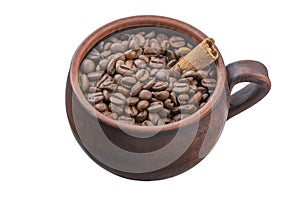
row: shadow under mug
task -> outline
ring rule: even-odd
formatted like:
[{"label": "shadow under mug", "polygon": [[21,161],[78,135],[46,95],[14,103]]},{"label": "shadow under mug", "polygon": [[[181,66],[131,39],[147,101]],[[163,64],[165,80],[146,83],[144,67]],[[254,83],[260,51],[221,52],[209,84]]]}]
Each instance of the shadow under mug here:
[{"label": "shadow under mug", "polygon": [[[179,20],[158,16],[134,16],[114,21],[98,29],[85,39],[75,52],[71,64],[66,87],[66,109],[71,128],[76,139],[86,153],[98,164],[107,170],[117,175],[131,179],[142,180],[154,180],[168,178],[184,172],[198,163],[209,153],[216,143],[227,120],[250,107],[259,101],[269,92],[271,85],[266,67],[260,62],[249,60],[243,60],[232,63],[225,67],[221,53],[216,61],[217,87],[205,106],[190,116],[177,122],[160,126],[153,126],[149,127],[124,124],[105,116],[89,104],[81,90],[78,80],[80,63],[95,44],[113,33],[131,28],[142,27],[160,27],[175,30],[188,36],[199,43],[207,37],[201,31],[190,25]],[[249,82],[247,86],[230,96],[231,91],[236,83]]]}]

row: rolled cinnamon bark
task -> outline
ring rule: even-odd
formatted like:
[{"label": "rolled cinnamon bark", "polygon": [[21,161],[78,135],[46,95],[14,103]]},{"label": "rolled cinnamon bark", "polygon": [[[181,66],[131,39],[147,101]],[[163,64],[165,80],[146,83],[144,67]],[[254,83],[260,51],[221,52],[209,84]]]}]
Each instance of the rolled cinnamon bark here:
[{"label": "rolled cinnamon bark", "polygon": [[219,55],[217,50],[214,44],[215,43],[214,39],[210,38],[206,38],[198,45],[179,61],[178,64],[179,65],[181,70],[198,70],[203,69],[212,63],[217,59]]}]

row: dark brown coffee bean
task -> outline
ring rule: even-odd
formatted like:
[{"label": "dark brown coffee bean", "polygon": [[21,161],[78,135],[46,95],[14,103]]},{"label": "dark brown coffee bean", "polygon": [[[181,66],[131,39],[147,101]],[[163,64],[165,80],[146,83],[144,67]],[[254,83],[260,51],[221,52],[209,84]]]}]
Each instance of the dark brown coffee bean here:
[{"label": "dark brown coffee bean", "polygon": [[124,112],[127,116],[134,117],[138,114],[138,110],[133,106],[127,106],[126,108],[125,106]]},{"label": "dark brown coffee bean", "polygon": [[203,94],[202,100],[203,98],[204,102],[208,97],[209,96],[207,93]]},{"label": "dark brown coffee bean", "polygon": [[112,94],[112,92],[110,92],[107,90],[103,90],[103,95],[105,100],[108,101]]},{"label": "dark brown coffee bean", "polygon": [[175,48],[179,48],[184,46],[185,44],[185,40],[181,37],[176,36],[172,36],[169,40],[170,45]]},{"label": "dark brown coffee bean", "polygon": [[121,85],[125,87],[130,89],[137,81],[134,77],[126,76],[128,77],[123,77],[121,80]]},{"label": "dark brown coffee bean", "polygon": [[135,51],[131,49],[129,50],[124,53],[125,57],[129,60],[133,60],[136,56],[136,51]]},{"label": "dark brown coffee bean", "polygon": [[179,107],[181,112],[184,113],[192,113],[196,111],[197,109],[197,107],[196,106],[192,104],[187,104],[189,105],[182,105]]},{"label": "dark brown coffee bean", "polygon": [[116,70],[119,74],[123,75],[127,75],[128,76],[133,74],[133,68],[132,66],[128,66],[128,65],[123,64],[119,66],[116,66]]},{"label": "dark brown coffee bean", "polygon": [[135,120],[133,118],[125,116],[121,116],[117,119],[119,120],[117,121],[122,123],[134,125],[135,124]]},{"label": "dark brown coffee bean", "polygon": [[142,88],[142,84],[139,82],[138,82],[131,88],[130,95],[131,96],[137,96],[141,90]]},{"label": "dark brown coffee bean", "polygon": [[160,118],[158,114],[156,113],[149,113],[148,118],[153,124],[157,124],[157,123]]},{"label": "dark brown coffee bean", "polygon": [[201,83],[204,87],[211,88],[215,88],[216,86],[216,80],[211,78],[204,78],[206,79],[202,79]]},{"label": "dark brown coffee bean", "polygon": [[155,77],[158,79],[156,80],[167,81],[169,78],[169,72],[166,70],[159,70],[155,75]]},{"label": "dark brown coffee bean", "polygon": [[155,37],[155,33],[156,32],[152,31],[148,33],[144,36],[146,39],[150,39]]},{"label": "dark brown coffee bean", "polygon": [[84,59],[82,63],[81,64],[80,68],[81,72],[85,74],[95,71],[95,67],[96,67],[94,62],[92,60],[88,59]]},{"label": "dark brown coffee bean", "polygon": [[180,66],[177,64],[175,64],[170,70],[172,71],[170,71],[175,78],[180,78],[181,77],[181,73]]},{"label": "dark brown coffee bean", "polygon": [[197,90],[195,91],[198,91],[202,93],[203,94],[207,92],[207,88],[201,86],[197,87]]},{"label": "dark brown coffee bean", "polygon": [[150,76],[153,77],[154,77],[159,70],[160,69],[153,69],[151,70],[150,71]]},{"label": "dark brown coffee bean", "polygon": [[201,101],[203,96],[201,92],[196,92],[198,93],[194,93],[196,94],[192,96],[188,103],[193,104],[197,104]]},{"label": "dark brown coffee bean", "polygon": [[168,86],[168,82],[164,82],[158,81],[160,82],[156,82],[152,87],[152,89],[156,91],[160,91],[165,90]]},{"label": "dark brown coffee bean", "polygon": [[103,59],[99,61],[99,65],[101,70],[99,71],[104,71],[106,68],[109,62],[109,60],[107,59]]},{"label": "dark brown coffee bean", "polygon": [[147,119],[148,115],[148,112],[146,110],[142,110],[144,111],[139,112],[135,118],[137,122],[142,122]]},{"label": "dark brown coffee bean", "polygon": [[170,95],[168,91],[158,91],[160,92],[155,92],[154,95],[155,98],[159,100],[163,101],[169,98],[169,94]]},{"label": "dark brown coffee bean", "polygon": [[186,83],[178,82],[180,83],[175,83],[174,86],[173,91],[176,93],[187,93],[189,90],[189,85],[190,84]]},{"label": "dark brown coffee bean", "polygon": [[115,69],[116,59],[112,59],[108,64],[107,66],[107,70],[106,68],[108,74],[112,76],[113,75],[114,75],[116,68]]},{"label": "dark brown coffee bean", "polygon": [[138,102],[136,107],[138,111],[139,109],[139,111],[147,109],[149,106],[149,101],[145,100],[142,100]]},{"label": "dark brown coffee bean", "polygon": [[174,121],[178,121],[188,117],[189,116],[191,115],[189,114],[177,114],[172,118]]},{"label": "dark brown coffee bean", "polygon": [[175,106],[177,107],[173,107],[171,110],[171,111],[173,114],[177,114],[180,113],[180,109],[179,106]]},{"label": "dark brown coffee bean", "polygon": [[182,105],[187,103],[187,102],[190,98],[188,94],[180,94],[177,99],[178,99],[179,104]]},{"label": "dark brown coffee bean", "polygon": [[139,94],[139,98],[143,100],[150,100],[152,97],[152,93],[148,90],[141,90]]},{"label": "dark brown coffee bean", "polygon": [[170,94],[170,98],[176,106],[177,105],[178,105],[177,97],[175,93],[176,92],[171,92]]},{"label": "dark brown coffee bean", "polygon": [[89,86],[88,92],[90,93],[94,93],[102,91],[100,90],[102,89],[92,86],[90,88]]},{"label": "dark brown coffee bean", "polygon": [[128,96],[130,92],[130,90],[120,85],[117,87],[117,91],[121,93],[125,96]]},{"label": "dark brown coffee bean", "polygon": [[151,121],[147,120],[145,120],[144,122],[143,120],[142,126],[154,126],[154,125]]},{"label": "dark brown coffee bean", "polygon": [[101,102],[102,100],[103,102],[104,97],[102,92],[98,92],[96,93],[88,94],[86,97],[88,101],[92,104],[96,104]]},{"label": "dark brown coffee bean", "polygon": [[88,77],[84,74],[83,73],[80,77],[81,88],[83,92],[86,92],[89,88],[90,85]]},{"label": "dark brown coffee bean", "polygon": [[174,107],[174,103],[172,103],[171,99],[167,99],[164,103],[164,107],[166,107],[168,109],[172,109]]},{"label": "dark brown coffee bean", "polygon": [[115,113],[113,113],[109,111],[107,111],[103,112],[104,115],[112,119],[117,120],[118,119],[118,115]]},{"label": "dark brown coffee bean", "polygon": [[160,33],[158,35],[157,33],[156,40],[160,43],[161,43],[165,40],[168,40],[168,36],[166,34]]},{"label": "dark brown coffee bean", "polygon": [[107,111],[108,110],[108,106],[104,103],[99,103],[95,105],[95,107],[98,111],[103,112]]},{"label": "dark brown coffee bean", "polygon": [[104,59],[108,58],[111,54],[111,51],[110,50],[106,50],[101,53],[101,58]]},{"label": "dark brown coffee bean", "polygon": [[150,61],[148,57],[144,55],[140,55],[138,58],[142,60],[146,63],[150,63],[148,62]]},{"label": "dark brown coffee bean", "polygon": [[136,59],[135,61],[134,59],[134,64],[139,68],[146,68],[147,66],[146,62],[144,60],[140,59]]},{"label": "dark brown coffee bean", "polygon": [[170,47],[169,42],[168,40],[163,40],[161,43],[161,47],[162,53],[165,53],[166,50],[169,49],[169,45]]},{"label": "dark brown coffee bean", "polygon": [[120,74],[116,74],[113,78],[113,82],[115,83],[119,83],[121,78],[122,78],[122,75]]},{"label": "dark brown coffee bean", "polygon": [[166,66],[166,62],[165,59],[161,58],[153,57],[151,57],[151,60],[149,64],[150,67],[160,69],[165,67]]},{"label": "dark brown coffee bean", "polygon": [[152,102],[148,108],[146,109],[150,112],[152,112],[150,113],[161,111],[159,110],[163,109],[163,103],[159,101],[157,102]]},{"label": "dark brown coffee bean", "polygon": [[87,59],[88,58],[94,61],[99,61],[100,60],[100,56],[101,56],[99,52],[95,47],[93,50],[92,48],[92,51],[87,55]]},{"label": "dark brown coffee bean", "polygon": [[154,79],[152,79],[148,81],[144,84],[142,88],[144,89],[148,89],[147,90],[154,86],[156,82],[156,81],[155,77]]},{"label": "dark brown coffee bean", "polygon": [[106,81],[108,82],[104,82],[100,87],[101,89],[105,89],[109,91],[110,92],[114,92],[117,88],[117,84],[116,84],[112,81]]},{"label": "dark brown coffee bean", "polygon": [[137,97],[130,97],[126,99],[126,103],[130,106],[136,105],[139,101],[140,99]]},{"label": "dark brown coffee bean", "polygon": [[161,52],[162,51],[158,48],[146,47],[144,51],[144,55],[149,56],[155,56],[155,57],[159,55]]},{"label": "dark brown coffee bean", "polygon": [[172,67],[177,63],[177,60],[175,59],[171,60],[167,63],[167,66],[171,68]]},{"label": "dark brown coffee bean", "polygon": [[125,46],[121,43],[113,43],[110,47],[111,53],[113,54],[123,52],[125,51]]},{"label": "dark brown coffee bean", "polygon": [[114,113],[115,113],[120,116],[121,115],[123,114],[123,108],[119,105],[115,105],[114,103],[110,103],[109,105],[109,109]]},{"label": "dark brown coffee bean", "polygon": [[197,74],[195,71],[189,70],[190,71],[186,71],[186,72],[182,74],[182,78],[185,78],[190,77],[194,78],[198,75]]},{"label": "dark brown coffee bean", "polygon": [[125,102],[125,96],[123,94],[119,93],[115,93],[108,99],[114,104],[119,105],[123,105]]},{"label": "dark brown coffee bean", "polygon": [[103,73],[104,72],[91,72],[87,74],[88,79],[92,81],[94,81],[98,80],[102,77]]},{"label": "dark brown coffee bean", "polygon": [[141,82],[144,82],[148,80],[150,76],[149,72],[147,71],[149,70],[141,69],[138,71],[137,71],[136,75],[136,79]]}]

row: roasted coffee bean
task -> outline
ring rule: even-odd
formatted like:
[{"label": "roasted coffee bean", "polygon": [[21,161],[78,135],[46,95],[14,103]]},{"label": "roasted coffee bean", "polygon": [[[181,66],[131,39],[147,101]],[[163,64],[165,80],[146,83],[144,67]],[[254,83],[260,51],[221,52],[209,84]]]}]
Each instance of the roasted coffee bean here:
[{"label": "roasted coffee bean", "polygon": [[159,55],[161,52],[160,48],[158,48],[146,47],[144,51],[144,55],[149,56],[155,56],[155,57]]},{"label": "roasted coffee bean", "polygon": [[202,100],[203,96],[201,92],[197,92],[196,94],[195,92],[195,96],[194,94],[190,99],[188,103],[193,104],[197,104]]},{"label": "roasted coffee bean", "polygon": [[133,74],[133,70],[132,70],[133,68],[127,65],[123,64],[119,66],[116,66],[116,70],[119,74],[123,75],[127,75],[128,76]]},{"label": "roasted coffee bean", "polygon": [[170,93],[167,91],[158,91],[160,92],[155,92],[154,95],[155,98],[159,100],[163,101],[169,98]]},{"label": "roasted coffee bean", "polygon": [[147,120],[145,120],[144,122],[143,120],[142,126],[154,126],[154,125],[151,121]]},{"label": "roasted coffee bean", "polygon": [[113,82],[115,83],[119,83],[119,82],[122,77],[122,75],[120,74],[116,74],[113,78]]},{"label": "roasted coffee bean", "polygon": [[136,75],[136,79],[141,82],[144,82],[148,80],[150,76],[149,72],[147,71],[149,70],[142,69],[138,71],[137,71]]},{"label": "roasted coffee bean", "polygon": [[138,110],[133,106],[128,106],[124,108],[124,112],[127,116],[134,117],[138,114]]},{"label": "roasted coffee bean", "polygon": [[117,120],[118,119],[118,115],[115,113],[113,113],[109,111],[107,111],[103,112],[104,115],[112,119]]},{"label": "roasted coffee bean", "polygon": [[177,97],[175,93],[176,92],[171,92],[170,94],[170,98],[175,105],[178,105]]},{"label": "roasted coffee bean", "polygon": [[103,90],[103,95],[105,100],[108,101],[112,94],[112,93],[107,90]]},{"label": "roasted coffee bean", "polygon": [[120,85],[117,87],[117,91],[121,93],[125,96],[128,96],[130,92],[130,90]]},{"label": "roasted coffee bean", "polygon": [[139,112],[135,118],[137,122],[142,122],[147,119],[148,115],[148,112],[146,110],[142,110],[144,111]]},{"label": "roasted coffee bean", "polygon": [[175,64],[170,70],[172,71],[169,71],[173,73],[171,74],[176,78],[180,78],[181,74],[180,68],[178,64]]},{"label": "roasted coffee bean", "polygon": [[88,79],[92,81],[98,80],[102,77],[103,73],[104,72],[91,72],[87,74]]},{"label": "roasted coffee bean", "polygon": [[204,78],[206,79],[202,79],[201,83],[204,87],[211,88],[215,88],[216,86],[216,80],[211,78]]},{"label": "roasted coffee bean", "polygon": [[152,93],[148,90],[141,90],[139,94],[139,98],[143,100],[150,100],[152,97]]},{"label": "roasted coffee bean", "polygon": [[108,106],[104,103],[99,103],[95,105],[95,107],[98,111],[103,112],[107,111],[108,110]]},{"label": "roasted coffee bean", "polygon": [[96,67],[94,62],[92,60],[88,59],[84,59],[82,63],[81,64],[80,68],[82,73],[86,74],[91,72],[95,71],[95,67]]},{"label": "roasted coffee bean", "polygon": [[168,36],[166,34],[160,33],[158,35],[157,33],[156,40],[160,43],[161,43],[165,40],[168,40]]},{"label": "roasted coffee bean", "polygon": [[116,68],[115,69],[116,59],[112,59],[108,64],[107,66],[107,70],[106,68],[108,74],[110,75],[114,75]]},{"label": "roasted coffee bean", "polygon": [[147,66],[146,62],[144,60],[140,59],[136,59],[134,62],[135,65],[139,68],[146,68]]},{"label": "roasted coffee bean", "polygon": [[158,111],[158,115],[159,114],[161,118],[166,118],[169,114],[170,116],[171,111],[167,109],[163,108],[165,109],[160,109],[162,110]]},{"label": "roasted coffee bean", "polygon": [[139,42],[136,36],[135,35],[131,35],[129,38],[129,47],[128,45],[129,49],[135,50],[139,48]]},{"label": "roasted coffee bean", "polygon": [[120,40],[116,37],[113,36],[109,38],[109,42],[110,40],[113,44],[116,43],[120,42]]},{"label": "roasted coffee bean", "polygon": [[90,85],[88,77],[84,74],[83,73],[80,77],[81,88],[83,92],[86,92],[89,88]]},{"label": "roasted coffee bean", "polygon": [[145,42],[145,39],[142,34],[139,33],[135,35],[137,41],[139,45],[139,46],[143,46]]},{"label": "roasted coffee bean", "polygon": [[163,110],[163,103],[159,101],[157,102],[152,102],[148,108],[147,109],[148,111],[154,113],[152,112],[157,112],[161,110],[162,108]]},{"label": "roasted coffee bean", "polygon": [[179,104],[182,105],[187,103],[187,102],[190,98],[188,94],[180,94],[177,99],[178,99]]},{"label": "roasted coffee bean", "polygon": [[202,99],[205,100],[207,99],[209,95],[206,93],[204,95],[203,93]]},{"label": "roasted coffee bean", "polygon": [[173,91],[176,93],[187,93],[189,90],[189,85],[188,83],[178,82],[179,83],[175,83],[174,86]]},{"label": "roasted coffee bean", "polygon": [[138,58],[142,60],[146,63],[150,63],[148,62],[150,61],[148,57],[144,55],[140,55]]},{"label": "roasted coffee bean", "polygon": [[121,115],[123,114],[123,108],[119,106],[121,105],[117,105],[113,103],[110,103],[109,105],[109,109],[114,113],[115,113],[120,116]]},{"label": "roasted coffee bean", "polygon": [[167,99],[164,103],[164,107],[166,107],[168,109],[172,109],[174,107],[174,103],[172,103],[171,99]]},{"label": "roasted coffee bean", "polygon": [[149,106],[149,101],[145,100],[142,100],[138,102],[136,107],[138,111],[139,109],[139,111],[147,109]]},{"label": "roasted coffee bean", "polygon": [[113,43],[110,47],[111,53],[113,54],[123,52],[125,51],[125,46],[121,43]]},{"label": "roasted coffee bean", "polygon": [[[177,60],[176,59],[172,59],[174,60],[170,60],[167,64],[167,67],[171,68],[172,67],[177,63]],[[180,73],[180,72],[179,71],[179,73]]]},{"label": "roasted coffee bean", "polygon": [[187,71],[181,75],[183,76],[181,77],[185,78],[190,77],[194,78],[198,75],[197,74],[195,71],[189,70],[191,71]]},{"label": "roasted coffee bean", "polygon": [[197,109],[197,107],[193,104],[189,104],[185,105],[181,105],[180,108],[179,106],[181,113],[192,113],[196,111]]},{"label": "roasted coffee bean", "polygon": [[101,90],[101,89],[97,87],[92,86],[90,88],[89,86],[88,92],[90,93],[94,93],[102,91]]},{"label": "roasted coffee bean", "polygon": [[119,105],[123,105],[125,102],[125,96],[123,94],[119,93],[115,93],[108,99],[114,104]]},{"label": "roasted coffee bean", "polygon": [[104,59],[99,61],[100,71],[104,71],[106,68],[109,62],[109,60],[108,59]]},{"label": "roasted coffee bean", "polygon": [[123,77],[121,80],[121,85],[125,87],[130,89],[137,81],[134,77],[126,76],[128,77]]},{"label": "roasted coffee bean", "polygon": [[109,50],[105,50],[107,51],[103,51],[101,54],[101,58],[104,59],[108,58],[111,54],[111,51]]},{"label": "roasted coffee bean", "polygon": [[154,79],[152,79],[148,81],[143,85],[142,89],[147,89],[147,90],[154,86],[156,82],[156,81],[155,77]]},{"label": "roasted coffee bean", "polygon": [[153,57],[151,57],[151,60],[149,64],[150,67],[160,69],[165,67],[166,66],[166,62],[165,59],[161,58]]},{"label": "roasted coffee bean", "polygon": [[157,123],[160,118],[160,116],[156,113],[149,113],[148,118],[153,124],[157,124]]},{"label": "roasted coffee bean", "polygon": [[179,106],[175,106],[177,107],[173,107],[171,110],[172,113],[175,114],[180,113],[180,109]]},{"label": "roasted coffee bean", "polygon": [[129,97],[126,99],[126,103],[130,106],[136,105],[140,100],[138,97]]},{"label": "roasted coffee bean", "polygon": [[87,59],[88,58],[94,61],[99,61],[100,60],[100,56],[101,56],[99,52],[95,47],[93,50],[92,48],[92,51],[87,55]]},{"label": "roasted coffee bean", "polygon": [[150,39],[150,47],[156,49],[160,49],[160,44],[158,40],[156,39]]},{"label": "roasted coffee bean", "polygon": [[196,72],[198,77],[202,79],[207,78],[209,76],[209,72],[204,70],[199,70]]},{"label": "roasted coffee bean", "polygon": [[172,36],[169,40],[171,46],[175,48],[179,48],[184,46],[185,45],[185,41],[184,38],[176,36]]},{"label": "roasted coffee bean", "polygon": [[154,77],[159,70],[160,69],[152,69],[150,72],[150,76],[153,77]]},{"label": "roasted coffee bean", "polygon": [[142,88],[142,84],[139,82],[138,82],[131,88],[130,95],[131,96],[137,96],[141,90]]},{"label": "roasted coffee bean", "polygon": [[158,79],[156,80],[165,81],[169,80],[169,72],[166,70],[159,70],[155,75],[155,77]]},{"label": "roasted coffee bean", "polygon": [[152,31],[148,33],[144,36],[146,39],[150,39],[155,37],[155,33],[156,32]]},{"label": "roasted coffee bean", "polygon": [[101,89],[105,89],[109,91],[110,92],[114,92],[117,88],[117,84],[113,83],[113,81],[106,81],[108,82],[104,82],[100,87]]},{"label": "roasted coffee bean", "polygon": [[188,54],[191,50],[190,48],[186,47],[182,47],[178,49],[177,53],[178,53],[180,57],[182,57]]},{"label": "roasted coffee bean", "polygon": [[118,119],[119,122],[133,125],[135,124],[135,120],[133,118],[125,116],[120,116]]},{"label": "roasted coffee bean", "polygon": [[167,40],[163,40],[161,43],[161,48],[163,54],[169,47],[169,41]]},{"label": "roasted coffee bean", "polygon": [[136,51],[135,51],[131,49],[127,51],[124,53],[124,54],[127,59],[132,60],[136,57]]},{"label": "roasted coffee bean", "polygon": [[96,93],[88,94],[86,97],[88,101],[92,104],[96,104],[101,102],[102,100],[103,102],[104,97],[102,92],[100,92]]},{"label": "roasted coffee bean", "polygon": [[164,82],[161,81],[157,82],[152,86],[152,89],[156,91],[160,91],[165,90],[168,86],[168,82]]}]

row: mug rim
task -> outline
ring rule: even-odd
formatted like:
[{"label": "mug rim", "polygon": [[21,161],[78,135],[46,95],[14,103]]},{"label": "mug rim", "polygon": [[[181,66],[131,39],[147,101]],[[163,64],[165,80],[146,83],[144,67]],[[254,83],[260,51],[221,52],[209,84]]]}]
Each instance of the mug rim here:
[{"label": "mug rim", "polygon": [[155,27],[168,28],[182,33],[195,40],[199,43],[207,37],[204,33],[191,25],[179,20],[163,16],[147,15],[138,15],[119,19],[111,22],[97,29],[88,36],[79,46],[75,52],[71,61],[69,74],[71,86],[74,94],[77,98],[79,102],[87,112],[102,122],[119,129],[120,128],[136,132],[159,132],[172,130],[198,123],[208,115],[218,103],[225,87],[226,73],[225,65],[222,57],[217,47],[216,48],[219,53],[219,58],[215,61],[216,65],[217,82],[215,90],[210,97],[204,106],[196,111],[196,112],[185,118],[173,123],[163,125],[147,126],[134,125],[123,123],[117,123],[117,121],[106,116],[92,106],[85,97],[82,91],[78,80],[79,70],[82,61],[86,55],[96,43],[108,36],[116,32],[130,28],[147,27]]}]

